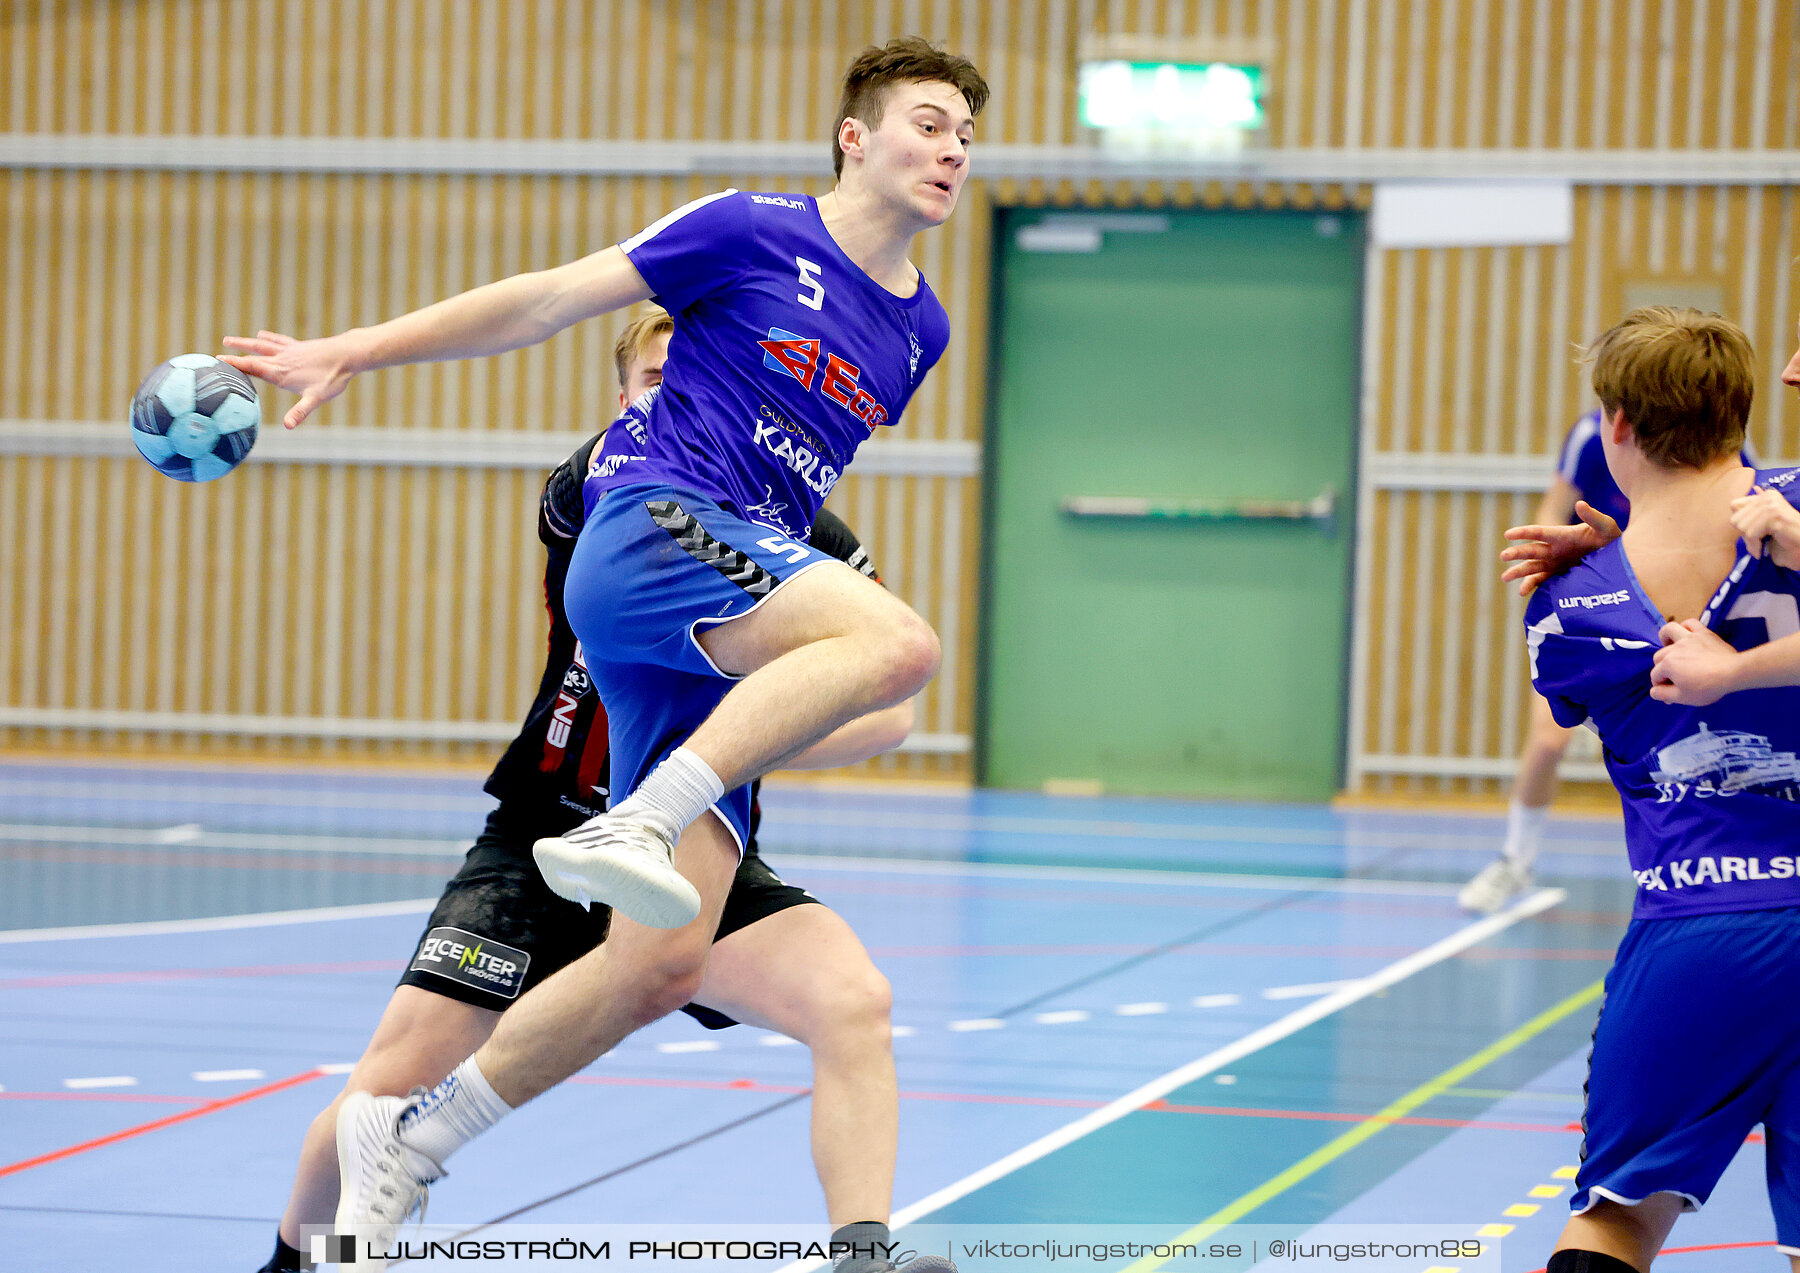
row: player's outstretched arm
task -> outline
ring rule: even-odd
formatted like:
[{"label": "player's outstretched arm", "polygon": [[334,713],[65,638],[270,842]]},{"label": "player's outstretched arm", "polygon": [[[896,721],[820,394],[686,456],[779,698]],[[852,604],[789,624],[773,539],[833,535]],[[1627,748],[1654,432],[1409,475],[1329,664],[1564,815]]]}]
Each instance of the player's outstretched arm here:
[{"label": "player's outstretched arm", "polygon": [[580,320],[646,300],[651,291],[622,249],[616,245],[560,267],[521,274],[481,286],[381,324],[309,341],[265,331],[254,337],[227,337],[223,343],[234,352],[221,359],[251,375],[301,396],[282,419],[287,428],[296,427],[324,403],[339,395],[353,376],[365,371],[404,364],[490,355],[538,343]]},{"label": "player's outstretched arm", "polygon": [[1727,694],[1743,690],[1800,685],[1800,634],[1789,635],[1740,653],[1697,619],[1665,625],[1661,632],[1663,647],[1654,654],[1651,694],[1660,701],[1691,706],[1708,706]]},{"label": "player's outstretched arm", "polygon": [[1569,569],[1588,554],[1618,538],[1621,532],[1615,520],[1594,509],[1584,501],[1577,501],[1573,510],[1582,521],[1572,525],[1530,525],[1506,529],[1503,537],[1516,542],[1500,554],[1502,560],[1513,563],[1501,575],[1503,582],[1519,581],[1519,596],[1529,596],[1544,580]]},{"label": "player's outstretched arm", "polygon": [[1755,487],[1750,494],[1732,501],[1731,522],[1743,539],[1750,556],[1761,557],[1766,545],[1771,560],[1778,566],[1791,570],[1800,569],[1800,513],[1786,497],[1776,491]]}]

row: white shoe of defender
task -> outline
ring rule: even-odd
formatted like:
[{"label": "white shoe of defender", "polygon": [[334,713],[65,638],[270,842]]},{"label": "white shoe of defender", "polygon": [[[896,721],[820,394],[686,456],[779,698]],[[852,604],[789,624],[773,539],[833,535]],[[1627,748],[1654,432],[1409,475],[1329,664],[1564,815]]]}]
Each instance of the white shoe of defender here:
[{"label": "white shoe of defender", "polygon": [[[426,1156],[400,1143],[397,1126],[403,1114],[426,1093],[417,1087],[409,1097],[375,1096],[365,1092],[350,1093],[343,1101],[335,1124],[340,1182],[340,1198],[333,1225],[336,1234],[354,1233],[359,1254],[388,1252],[405,1220],[418,1208],[422,1213],[428,1184],[445,1176],[442,1168]],[[384,1270],[387,1261],[378,1258],[372,1263],[358,1259],[357,1269]]]},{"label": "white shoe of defender", "polygon": [[591,901],[599,902],[646,926],[667,929],[680,928],[697,917],[702,903],[697,889],[676,869],[672,861],[673,845],[658,829],[632,818],[601,814],[560,837],[541,839],[534,844],[533,857],[546,883],[558,895],[586,906]]},{"label": "white shoe of defender", "polygon": [[1480,914],[1494,914],[1531,887],[1534,880],[1530,868],[1519,865],[1502,855],[1487,865],[1461,889],[1458,895],[1458,903],[1463,909]]}]

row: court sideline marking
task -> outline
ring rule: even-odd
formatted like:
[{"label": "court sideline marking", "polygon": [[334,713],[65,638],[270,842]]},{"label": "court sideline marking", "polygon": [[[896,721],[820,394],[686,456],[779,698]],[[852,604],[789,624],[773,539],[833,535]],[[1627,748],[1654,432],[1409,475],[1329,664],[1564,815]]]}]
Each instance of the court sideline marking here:
[{"label": "court sideline marking", "polygon": [[[1316,1150],[1172,1240],[1171,1246],[1198,1241],[1249,1213],[1326,1166],[1431,1099],[1499,1059],[1600,997],[1605,980],[1596,980],[1388,1105],[1371,1119],[1355,1127]],[[1128,1266],[1122,1273],[1154,1273],[1167,1263],[1167,1259],[1146,1258]]]},{"label": "court sideline marking", "polygon": [[894,1213],[891,1227],[898,1229],[1044,1157],[1233,1062],[1269,1046],[1307,1026],[1453,956],[1524,919],[1540,914],[1567,899],[1562,889],[1542,889],[1504,911],[1472,923],[1453,934],[1237,1040],[1180,1067]]}]

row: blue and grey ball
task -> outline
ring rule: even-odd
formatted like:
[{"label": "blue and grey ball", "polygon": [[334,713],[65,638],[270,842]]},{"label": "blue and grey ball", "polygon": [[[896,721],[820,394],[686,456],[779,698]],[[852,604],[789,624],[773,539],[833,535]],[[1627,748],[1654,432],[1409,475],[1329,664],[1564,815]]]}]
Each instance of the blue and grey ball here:
[{"label": "blue and grey ball", "polygon": [[249,454],[257,435],[261,412],[255,387],[246,375],[209,354],[182,354],[158,366],[140,384],[130,404],[131,438],[144,458],[165,475],[183,481],[197,482],[213,480],[230,471]]}]

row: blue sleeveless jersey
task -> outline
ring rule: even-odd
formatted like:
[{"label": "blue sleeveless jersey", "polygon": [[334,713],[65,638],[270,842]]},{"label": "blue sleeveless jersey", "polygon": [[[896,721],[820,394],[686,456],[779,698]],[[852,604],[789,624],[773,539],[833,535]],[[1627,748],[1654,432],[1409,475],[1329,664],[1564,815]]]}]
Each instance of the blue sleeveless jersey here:
[{"label": "blue sleeveless jersey", "polygon": [[[1573,486],[1580,497],[1597,510],[1613,518],[1622,530],[1629,523],[1630,503],[1613,479],[1606,461],[1600,433],[1603,412],[1596,408],[1582,416],[1571,426],[1564,440],[1557,467],[1558,475]],[[1755,468],[1755,460],[1747,444],[1739,456],[1745,467]],[[1571,513],[1570,524],[1580,520]]]},{"label": "blue sleeveless jersey", "polygon": [[[1617,540],[1536,590],[1525,613],[1533,683],[1565,727],[1589,722],[1605,743],[1605,762],[1623,802],[1627,846],[1637,885],[1634,919],[1800,906],[1800,686],[1738,692],[1700,708],[1661,703],[1650,696],[1652,660],[1664,621],[1640,586]],[[1800,631],[1800,574],[1747,554],[1740,542],[1737,562],[1700,617],[1722,638],[1740,651]],[[1757,481],[1800,505],[1800,469],[1758,471]]]},{"label": "blue sleeveless jersey", "polygon": [[744,518],[804,540],[820,506],[867,437],[897,419],[949,342],[948,318],[923,276],[914,295],[901,299],[880,286],[845,255],[826,229],[811,196],[726,191],[684,205],[621,245],[658,300],[676,319],[660,392],[649,408],[642,460],[620,461],[612,475],[590,478],[597,492],[627,482],[657,482],[704,495]]}]

